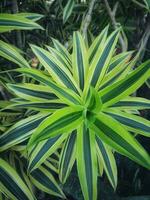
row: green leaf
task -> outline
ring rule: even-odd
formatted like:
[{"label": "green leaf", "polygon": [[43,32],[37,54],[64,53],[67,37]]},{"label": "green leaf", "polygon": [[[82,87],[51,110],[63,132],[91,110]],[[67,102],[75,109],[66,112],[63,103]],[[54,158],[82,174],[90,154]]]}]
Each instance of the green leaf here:
[{"label": "green leaf", "polygon": [[125,52],[116,56],[115,57],[110,65],[107,73],[102,81],[101,85],[100,83],[100,87],[99,91],[100,90],[117,81],[118,81],[119,78],[121,74],[123,74],[124,71],[128,68],[129,64],[129,59],[130,59],[133,52]]},{"label": "green leaf", "polygon": [[146,109],[150,109],[150,100],[144,98],[138,97],[127,97],[112,105],[112,107],[114,107],[121,110],[139,110]]},{"label": "green leaf", "polygon": [[76,126],[79,126],[80,122],[81,124],[83,119],[82,114],[82,109],[81,107],[77,108],[78,107],[74,108],[68,107],[69,108],[64,108],[57,111],[49,117],[39,126],[31,137],[31,138],[29,142],[28,147],[31,146],[36,143],[36,144],[40,141],[46,139],[51,138],[61,133],[68,132],[76,128]]},{"label": "green leaf", "polygon": [[131,73],[122,80],[111,85],[105,88],[99,92],[100,95],[104,104],[103,107],[107,107],[130,95],[131,94],[135,91],[149,78],[150,74],[150,61],[148,61],[144,63]]},{"label": "green leaf", "polygon": [[39,190],[44,191],[44,192],[55,196],[60,197],[64,199],[65,197],[65,196],[62,191],[60,187],[56,181],[54,177],[46,167],[42,166],[40,167],[31,173],[30,176],[32,182]]},{"label": "green leaf", "polygon": [[59,177],[60,181],[64,184],[70,173],[72,168],[75,161],[76,147],[76,131],[73,131],[66,140],[62,148],[59,160]]},{"label": "green leaf", "polygon": [[37,102],[34,101],[30,102],[20,102],[7,107],[7,109],[16,108],[20,108],[24,109],[22,108],[26,109],[24,108],[31,110],[43,111],[43,112],[47,111],[52,112],[57,111],[55,110],[63,108],[67,106],[67,105],[63,103],[62,104],[60,100],[51,100],[53,101]]},{"label": "green leaf", "polygon": [[47,51],[41,48],[34,45],[31,45],[33,51],[41,63],[50,74],[57,83],[68,88],[72,90],[78,94],[79,94],[79,90],[76,84],[76,83],[73,78],[72,75],[68,69],[64,66],[62,64],[59,60]]},{"label": "green leaf", "polygon": [[89,57],[89,61],[90,65],[91,63],[95,57],[97,52],[98,51],[100,47],[104,46],[104,45],[106,41],[108,29],[109,26],[108,26],[103,30],[102,31],[95,39],[88,50]]},{"label": "green leaf", "polygon": [[70,105],[75,104],[80,104],[81,101],[78,95],[76,95],[73,91],[63,87],[61,87],[57,84],[51,80],[51,78],[47,76],[38,70],[34,69],[27,69],[23,68],[21,69],[17,69],[18,72],[21,72],[28,75],[29,76],[35,79],[49,87],[50,87],[51,91],[57,96],[65,103],[65,102]]},{"label": "green leaf", "polygon": [[43,16],[43,15],[35,13],[17,13],[14,15],[24,17],[35,22],[36,21],[42,18]]},{"label": "green leaf", "polygon": [[63,54],[56,49],[49,46],[46,46],[48,50],[52,53],[53,56],[57,58],[57,61],[58,59],[60,63],[71,71],[72,71],[72,69],[71,60],[69,63],[68,61],[64,55],[61,55]]},{"label": "green leaf", "polygon": [[118,40],[119,35],[119,31],[117,30],[118,31],[114,31],[108,38],[105,43],[106,44],[100,43],[100,44],[96,53],[93,60],[92,61],[90,65],[89,74],[88,72],[87,82],[90,82],[92,86],[96,88],[97,89],[99,89],[99,86],[107,70],[111,59],[115,49],[116,44]]},{"label": "green leaf", "polygon": [[24,56],[21,56],[20,51],[15,47],[11,45],[0,40],[0,56],[1,56],[15,63],[21,67],[26,67],[30,68],[30,66],[27,61],[22,57]]},{"label": "green leaf", "polygon": [[73,53],[72,57],[73,67],[73,73],[74,77],[78,84],[81,90],[85,89],[84,88],[85,80],[87,75],[88,63],[88,57],[86,47],[83,39],[80,33],[78,32],[74,32],[73,39]]},{"label": "green leaf", "polygon": [[58,149],[62,143],[66,138],[68,135],[68,133],[60,135],[59,135],[43,141],[39,142],[40,143],[36,145],[29,153],[29,164],[28,168],[31,172],[32,171],[37,168],[44,162],[45,162],[46,159]]},{"label": "green leaf", "polygon": [[55,95],[51,92],[49,87],[36,84],[25,83],[23,84],[7,84],[8,88],[10,89],[19,97],[26,100],[31,101],[47,102],[49,100],[54,100],[58,99],[56,95]]},{"label": "green leaf", "polygon": [[116,120],[111,117],[110,116],[103,113],[99,113],[94,123],[89,125],[93,128],[91,129],[95,131],[98,137],[100,137],[100,139],[113,148],[119,153],[128,157],[134,161],[149,169],[150,169],[150,158],[146,151],[144,149],[132,135]]},{"label": "green leaf", "polygon": [[68,0],[68,1],[63,11],[63,23],[67,23],[66,22],[72,13],[74,6],[75,5],[74,0]]},{"label": "green leaf", "polygon": [[13,146],[22,142],[28,139],[33,132],[41,122],[45,119],[48,114],[44,115],[45,114],[36,114],[38,115],[34,115],[25,119],[23,119],[18,122],[9,129],[4,134],[0,135],[0,152],[8,149]]},{"label": "green leaf", "polygon": [[114,156],[109,146],[108,146],[102,141],[101,140],[99,137],[96,137],[97,145],[97,153],[99,158],[100,156],[100,161],[103,162],[99,164],[102,165],[103,165],[105,171],[110,182],[114,189],[116,189],[117,183],[117,168]]},{"label": "green leaf", "polygon": [[72,66],[71,55],[70,54],[64,46],[57,40],[53,38],[52,39],[54,46],[61,54],[66,60],[70,66]]},{"label": "green leaf", "polygon": [[96,149],[95,136],[94,132],[90,131],[84,124],[78,129],[77,134],[77,166],[78,174],[82,191],[85,200],[96,200],[97,198],[97,164]]},{"label": "green leaf", "polygon": [[25,184],[17,173],[7,162],[0,158],[0,189],[5,195],[11,199],[18,200],[35,200],[26,184]]},{"label": "green leaf", "polygon": [[13,14],[0,14],[0,32],[4,32],[14,30],[22,30],[39,29],[43,29],[42,27],[33,21],[26,18],[27,17],[20,16]]},{"label": "green leaf", "polygon": [[127,127],[127,130],[132,131],[137,134],[140,134],[145,136],[150,137],[150,121],[147,120],[139,116],[127,113],[114,109],[108,109],[104,112],[106,112],[111,116],[122,124],[126,126],[124,127]]}]

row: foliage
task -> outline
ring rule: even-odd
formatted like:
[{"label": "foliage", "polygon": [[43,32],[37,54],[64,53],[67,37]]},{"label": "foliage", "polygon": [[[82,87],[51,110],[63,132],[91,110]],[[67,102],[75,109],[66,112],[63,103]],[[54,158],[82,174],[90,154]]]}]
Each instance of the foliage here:
[{"label": "foliage", "polygon": [[[72,172],[77,167],[79,180],[83,195],[86,200],[99,199],[97,188],[97,182],[101,176],[106,175],[114,190],[119,182],[119,191],[122,186],[121,179],[127,179],[122,176],[122,171],[128,167],[128,171],[135,175],[130,177],[131,184],[135,189],[135,194],[138,194],[140,170],[146,169],[138,166],[131,170],[129,165],[133,162],[127,160],[121,165],[121,161],[127,157],[146,168],[150,169],[150,159],[148,154],[137,140],[141,141],[145,148],[144,138],[149,138],[150,122],[142,117],[145,110],[150,108],[150,100],[140,97],[136,97],[136,91],[146,82],[150,86],[150,61],[141,62],[149,57],[149,9],[149,0],[108,1],[109,10],[104,1],[84,1],[76,0],[62,1],[28,0],[24,1],[20,0],[9,1],[1,0],[0,5],[2,14],[0,14],[0,53],[1,58],[0,83],[0,93],[4,100],[0,100],[0,199],[33,199],[40,198],[38,193],[44,194],[44,197],[69,199],[65,186]],[[128,49],[137,49],[138,53],[131,51],[121,53],[120,37]],[[111,30],[116,29],[112,34],[108,35],[108,27],[104,28],[109,22]],[[80,32],[75,32],[72,38],[72,32],[80,29]],[[41,26],[35,22],[40,19]],[[29,48],[31,42],[40,46],[33,45]],[[14,10],[14,2],[18,8]],[[87,33],[83,31],[86,25]],[[76,187],[76,183],[70,187]],[[100,191],[102,195],[103,185]],[[44,46],[47,50],[40,47]],[[17,64],[20,68],[16,69]],[[123,156],[119,156],[117,152]]]},{"label": "foliage", "polygon": [[[11,105],[9,105],[4,109],[16,109],[20,111],[26,109],[25,119],[20,120],[4,133],[0,138],[0,151],[4,152],[11,149],[18,151],[29,161],[28,168],[28,172],[31,177],[33,173],[48,176],[51,182],[55,183],[55,188],[48,189],[43,186],[46,183],[37,182],[39,177],[31,180],[37,187],[46,192],[63,197],[63,193],[52,177],[52,175],[48,175],[46,171],[41,173],[38,171],[43,169],[43,165],[49,160],[51,155],[60,149],[59,161],[57,171],[60,180],[64,185],[75,162],[77,162],[77,168],[84,199],[97,199],[97,177],[102,175],[104,170],[112,186],[115,190],[117,183],[117,169],[114,155],[114,151],[126,156],[141,165],[149,169],[150,167],[150,159],[148,154],[135,138],[137,133],[149,137],[150,122],[138,116],[138,110],[149,108],[150,104],[149,100],[130,96],[150,77],[150,61],[141,64],[137,69],[133,69],[136,59],[132,58],[133,51],[116,54],[116,47],[120,31],[116,30],[111,35],[107,36],[108,26],[101,33],[93,42],[88,49],[80,32],[75,32],[73,38],[73,48],[72,53],[67,51],[57,40],[53,40],[55,48],[48,46],[46,50],[34,45],[30,46],[43,67],[39,69],[26,68],[23,66],[15,71],[33,79],[27,79],[21,84],[7,84],[8,89],[16,96]],[[10,190],[6,186],[6,177],[11,178],[8,170],[3,181],[2,191]],[[24,186],[19,184],[18,188],[24,192]],[[5,161],[1,168],[3,174]]]}]

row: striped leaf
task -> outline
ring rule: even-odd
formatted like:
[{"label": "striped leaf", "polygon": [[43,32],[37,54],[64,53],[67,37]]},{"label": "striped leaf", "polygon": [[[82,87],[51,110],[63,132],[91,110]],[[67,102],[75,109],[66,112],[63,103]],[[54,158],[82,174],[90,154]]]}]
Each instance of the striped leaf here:
[{"label": "striped leaf", "polygon": [[64,184],[66,181],[66,180],[70,173],[72,168],[75,161],[76,146],[75,142],[76,144],[76,131],[73,131],[70,135],[66,140],[61,151],[60,157],[59,160],[59,177],[60,181]]},{"label": "striped leaf", "polygon": [[19,85],[12,84],[8,84],[8,87],[18,96],[23,99],[30,101],[34,101],[45,102],[49,100],[55,100],[57,99],[56,94],[55,96],[52,92],[51,94],[50,88],[45,86],[33,84],[27,83],[23,84],[17,84]]},{"label": "striped leaf", "polygon": [[109,86],[100,91],[100,95],[102,99],[103,104],[104,103],[103,107],[107,107],[130,95],[131,94],[135,91],[149,78],[150,74],[150,61],[147,61],[140,66],[125,78],[124,79]]},{"label": "striped leaf", "polygon": [[138,97],[127,97],[112,105],[112,107],[114,107],[118,109],[125,110],[139,110],[146,109],[150,109],[150,100],[144,98]]},{"label": "striped leaf", "polygon": [[42,29],[42,27],[33,21],[26,18],[27,17],[20,16],[13,14],[0,14],[0,32],[4,32],[14,30],[21,30],[38,29]]},{"label": "striped leaf", "polygon": [[61,87],[57,84],[53,82],[50,78],[51,77],[48,77],[38,70],[34,69],[27,69],[23,68],[21,69],[16,70],[20,72],[21,72],[35,79],[49,87],[50,87],[51,91],[57,96],[65,103],[65,102],[70,105],[75,104],[80,104],[81,101],[78,95],[77,95],[72,91],[66,88],[62,87]]},{"label": "striped leaf", "polygon": [[114,56],[117,57],[110,65],[109,68],[109,70],[106,75],[102,81],[102,83],[100,85],[100,90],[115,82],[116,81],[118,81],[119,77],[128,67],[129,59],[131,58],[132,52],[127,52],[120,54],[118,55],[120,56]]},{"label": "striped leaf", "polygon": [[68,107],[69,108],[64,108],[57,111],[49,117],[39,126],[31,137],[28,146],[31,146],[36,143],[36,144],[40,141],[46,139],[51,138],[61,133],[72,131],[74,129],[81,123],[82,123],[83,118],[82,115],[82,109],[81,107],[77,108],[78,107],[74,108]]},{"label": "striped leaf", "polygon": [[103,143],[99,137],[96,137],[97,145],[97,153],[100,158],[101,163],[99,164],[103,165],[105,171],[110,182],[114,189],[116,189],[117,183],[117,168],[114,156],[109,146],[107,146],[104,142]]},{"label": "striped leaf", "polygon": [[95,136],[94,132],[90,131],[85,125],[83,125],[78,129],[77,136],[77,166],[78,174],[82,191],[85,200],[96,200],[97,198],[97,160],[96,153],[95,140]]},{"label": "striped leaf", "polygon": [[53,38],[52,39],[54,46],[61,54],[66,60],[70,66],[72,66],[71,57],[71,56],[65,47],[57,40]]},{"label": "striped leaf", "polygon": [[40,190],[44,191],[46,193],[65,199],[65,196],[60,187],[56,181],[54,177],[49,171],[49,170],[45,169],[47,168],[42,166],[40,167],[31,173],[30,176],[32,183]]},{"label": "striped leaf", "polygon": [[19,200],[35,200],[35,198],[34,198],[26,184],[25,184],[17,173],[7,162],[0,158],[0,187],[2,192],[7,195],[10,199]]},{"label": "striped leaf", "polygon": [[38,114],[33,116],[32,116],[25,119],[21,120],[18,122],[13,126],[10,129],[0,136],[0,152],[6,150],[11,147],[24,141],[28,139],[33,132],[38,126],[48,115],[44,115]]},{"label": "striped leaf", "polygon": [[[122,61],[126,60],[126,58],[128,58],[129,55],[130,58],[133,53],[133,51],[128,51],[126,52],[125,52],[118,54],[113,57],[112,58],[110,63],[108,69],[107,73],[109,73],[117,67],[115,66],[118,66],[121,62],[122,64]],[[128,59],[127,60],[125,63],[128,63],[127,61],[128,61]]]},{"label": "striped leaf", "polygon": [[113,148],[118,152],[128,157],[134,161],[149,169],[150,169],[150,158],[146,151],[144,149],[132,135],[116,120],[111,117],[110,116],[103,113],[99,113],[94,123],[92,125],[91,123],[91,128],[95,131],[98,137],[100,137],[100,139]]},{"label": "striped leaf", "polygon": [[15,47],[11,45],[0,40],[0,56],[1,56],[15,63],[21,67],[26,67],[30,68],[29,64],[28,63],[23,57],[22,55],[21,57],[20,51]]},{"label": "striped leaf", "polygon": [[55,111],[58,109],[59,109],[63,108],[67,106],[66,104],[60,102],[62,101],[58,100],[52,101],[54,100],[50,101],[40,102],[31,101],[33,102],[22,102],[14,104],[11,104],[13,105],[7,107],[7,109],[14,108],[22,108],[31,110],[44,111],[54,112]]},{"label": "striped leaf", "polygon": [[32,149],[32,150],[29,154],[30,159],[29,160],[29,164],[28,168],[31,172],[32,171],[37,168],[43,163],[44,163],[47,158],[51,155],[59,148],[62,143],[66,138],[68,134],[68,133],[60,135],[59,135],[46,140],[42,141]]},{"label": "striped leaf", "polygon": [[72,13],[74,6],[75,5],[74,0],[68,0],[68,1],[65,7],[64,6],[63,15],[63,23],[67,23],[66,22]]},{"label": "striped leaf", "polygon": [[115,31],[109,36],[104,45],[101,45],[101,42],[98,49],[92,62],[91,63],[88,75],[87,82],[90,82],[92,86],[96,88],[97,90],[99,87],[100,83],[102,80],[108,68],[109,64],[110,61],[114,52],[116,44],[118,40],[119,34],[119,30]]},{"label": "striped leaf", "polygon": [[31,47],[33,51],[41,63],[50,74],[55,81],[59,84],[68,88],[69,88],[75,92],[79,94],[79,91],[77,86],[69,70],[64,66],[62,64],[59,60],[47,51],[41,48],[34,45],[31,45]]},{"label": "striped leaf", "polygon": [[84,88],[85,80],[87,74],[88,64],[88,57],[87,52],[84,41],[80,33],[78,32],[74,32],[73,39],[73,53],[72,57],[73,67],[73,73],[74,77],[78,84],[81,90],[85,89]]},{"label": "striped leaf", "polygon": [[35,13],[17,13],[14,15],[24,17],[35,22],[36,21],[42,18],[43,16],[43,15]]},{"label": "striped leaf", "polygon": [[105,44],[108,30],[108,26],[100,33],[101,34],[97,36],[93,42],[88,50],[89,60],[90,65],[96,55],[97,52],[100,48],[100,46],[102,50],[102,46]]},{"label": "striped leaf", "polygon": [[65,56],[61,54],[58,50],[49,46],[46,46],[49,51],[53,54],[53,56],[57,58],[57,61],[58,59],[60,63],[71,71],[72,71],[72,68],[71,70],[72,66],[70,61],[69,63]]},{"label": "striped leaf", "polygon": [[140,134],[145,136],[150,137],[150,121],[143,118],[139,116],[123,112],[120,111],[115,109],[107,109],[106,112],[111,116],[122,124],[126,126],[129,131],[132,131],[137,134]]}]

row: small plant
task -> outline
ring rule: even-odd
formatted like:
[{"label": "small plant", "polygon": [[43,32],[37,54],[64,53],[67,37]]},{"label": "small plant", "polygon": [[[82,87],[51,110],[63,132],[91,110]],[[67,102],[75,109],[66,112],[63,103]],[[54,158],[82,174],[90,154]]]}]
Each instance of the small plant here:
[{"label": "small plant", "polygon": [[[107,36],[108,28],[107,26],[93,42],[91,46],[87,48],[83,38],[79,32],[75,32],[73,38],[73,49],[71,54],[56,40],[53,40],[55,48],[47,46],[48,51],[34,45],[30,46],[44,69],[33,69],[28,66],[15,70],[25,76],[32,78],[32,81],[21,84],[7,84],[8,88],[18,97],[13,100],[13,104],[8,106],[7,109],[27,109],[29,116],[25,119],[19,121],[6,132],[0,136],[0,150],[1,152],[26,142],[23,154],[29,162],[28,166],[28,170],[31,175],[37,170],[42,168],[41,165],[47,161],[53,153],[60,149],[58,169],[59,180],[64,184],[76,160],[79,179],[83,194],[85,200],[97,200],[97,178],[103,174],[103,168],[114,190],[117,185],[117,168],[115,160],[114,153],[117,152],[131,159],[146,168],[150,169],[150,158],[148,154],[135,138],[137,134],[150,137],[150,122],[139,116],[138,110],[150,108],[150,101],[146,99],[131,96],[150,76],[150,60],[133,69],[136,58],[131,59],[133,51],[116,54],[116,47],[119,35],[119,30],[114,31],[110,36]],[[5,162],[0,164],[0,169],[5,167]],[[59,196],[65,198],[62,191]],[[50,194],[57,195],[57,190]],[[4,185],[6,180],[2,180]],[[28,154],[24,153],[27,149]],[[40,187],[40,181],[37,185]]]}]

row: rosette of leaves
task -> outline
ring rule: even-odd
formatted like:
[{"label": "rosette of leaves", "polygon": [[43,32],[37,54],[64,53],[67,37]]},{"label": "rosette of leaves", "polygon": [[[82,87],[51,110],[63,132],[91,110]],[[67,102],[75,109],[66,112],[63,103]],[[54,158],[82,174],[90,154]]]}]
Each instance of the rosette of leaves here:
[{"label": "rosette of leaves", "polygon": [[[87,47],[82,36],[79,32],[75,32],[73,38],[73,49],[71,53],[66,50],[57,40],[53,40],[54,44],[54,48],[47,46],[47,50],[31,44],[32,49],[42,66],[41,70],[21,67],[17,72],[32,78],[32,83],[14,84],[8,84],[8,88],[18,97],[13,100],[13,108],[21,109],[23,108],[32,111],[36,114],[18,122],[9,130],[0,137],[0,151],[8,150],[24,141],[30,140],[27,145],[29,163],[28,169],[31,174],[40,167],[57,149],[61,149],[59,159],[59,164],[58,169],[60,182],[65,183],[75,162],[77,163],[77,167],[78,175],[83,195],[85,200],[97,200],[97,178],[105,172],[114,190],[117,185],[117,170],[114,153],[117,152],[131,159],[141,165],[149,169],[150,167],[150,158],[148,154],[136,139],[136,135],[139,134],[148,137],[150,136],[150,122],[140,116],[139,110],[150,108],[150,101],[146,99],[132,96],[132,95],[150,76],[150,61],[147,61],[134,69],[135,62],[131,51],[117,54],[116,50],[119,34],[119,30],[114,31],[111,35],[107,36],[108,28],[107,26],[93,42],[90,47]],[[12,106],[6,107],[11,109]],[[41,119],[39,122],[38,117]]]}]

